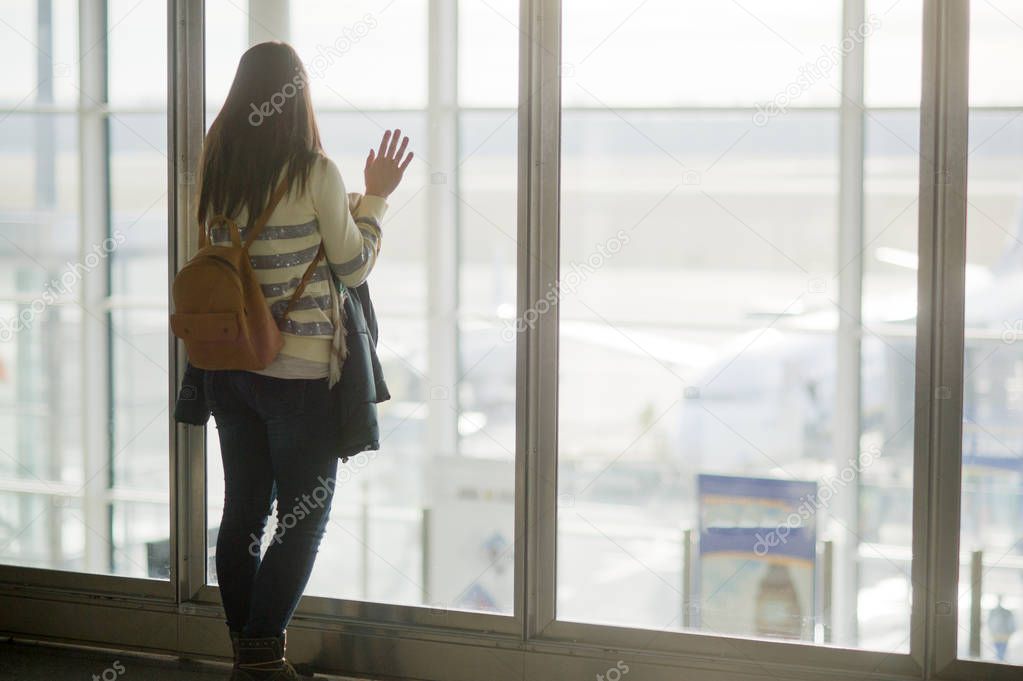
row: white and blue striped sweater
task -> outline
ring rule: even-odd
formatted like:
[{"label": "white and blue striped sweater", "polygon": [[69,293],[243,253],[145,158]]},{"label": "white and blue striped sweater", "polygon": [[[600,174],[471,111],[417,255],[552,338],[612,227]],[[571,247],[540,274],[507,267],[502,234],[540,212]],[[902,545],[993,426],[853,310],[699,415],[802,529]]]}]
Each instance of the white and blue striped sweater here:
[{"label": "white and blue striped sweater", "polygon": [[[295,188],[280,201],[262,232],[250,247],[249,255],[257,278],[274,315],[278,320],[322,242],[326,257],[316,270],[282,328],[285,344],[277,360],[260,373],[287,378],[326,376],[335,328],[329,268],[345,287],[355,287],[365,281],[373,267],[380,249],[381,233],[380,224],[388,205],[382,197],[347,193],[337,166],[325,157],[312,167],[305,192],[301,193]],[[212,243],[230,243],[227,227],[219,227],[211,232]],[[248,216],[244,208],[234,219],[240,225],[246,225]]]}]

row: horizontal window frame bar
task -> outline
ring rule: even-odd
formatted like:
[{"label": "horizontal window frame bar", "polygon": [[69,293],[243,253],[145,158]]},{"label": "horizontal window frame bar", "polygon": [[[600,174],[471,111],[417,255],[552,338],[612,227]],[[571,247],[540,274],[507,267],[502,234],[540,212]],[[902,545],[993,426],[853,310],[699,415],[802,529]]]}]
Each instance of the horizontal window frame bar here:
[{"label": "horizontal window frame bar", "polygon": [[[613,111],[627,113],[693,112],[702,113],[746,113],[757,110],[755,106],[710,105],[618,106],[603,107],[571,106],[561,108],[566,112],[604,112]],[[74,115],[100,113],[107,115],[167,115],[167,109],[154,107],[92,107],[88,108],[68,107],[0,107],[0,116],[23,114],[56,115]],[[417,108],[339,107],[314,105],[316,114],[354,114],[418,113],[427,114],[428,107]],[[456,106],[457,113],[511,113],[521,108],[512,104],[493,106]],[[920,105],[875,105],[865,104],[864,111],[879,113],[911,113],[920,111]],[[778,118],[783,118],[790,113],[839,113],[842,107],[837,104],[832,106],[791,106]],[[995,105],[970,105],[970,112],[994,112],[1017,113],[1023,110],[1023,101],[1019,104]],[[207,113],[216,113],[218,109],[207,109]]]},{"label": "horizontal window frame bar", "polygon": [[125,598],[136,604],[147,604],[174,603],[174,588],[169,579],[133,577],[109,574],[87,573],[48,568],[3,564],[0,568],[0,593],[29,595],[34,598],[66,598],[70,600],[89,602],[97,598]]},{"label": "horizontal window frame bar", "polygon": [[624,655],[640,655],[646,653],[657,653],[684,659],[704,658],[735,663],[740,666],[765,664],[790,669],[796,659],[799,667],[815,670],[819,678],[832,678],[826,674],[878,674],[882,678],[887,675],[903,678],[923,678],[923,670],[907,649],[905,653],[846,648],[802,641],[773,640],[721,635],[697,630],[656,630],[571,621],[559,619],[547,627],[537,639],[543,641],[579,644],[604,648],[612,648]]},{"label": "horizontal window frame bar", "polygon": [[[474,631],[502,635],[518,640],[519,625],[512,614],[489,613],[447,608],[435,608],[425,605],[402,604],[308,595],[303,595],[295,616],[325,619],[338,624],[355,625],[372,623],[401,626],[438,627],[449,630]],[[222,607],[219,586],[207,584],[200,588],[196,597],[186,602],[191,606]]]}]

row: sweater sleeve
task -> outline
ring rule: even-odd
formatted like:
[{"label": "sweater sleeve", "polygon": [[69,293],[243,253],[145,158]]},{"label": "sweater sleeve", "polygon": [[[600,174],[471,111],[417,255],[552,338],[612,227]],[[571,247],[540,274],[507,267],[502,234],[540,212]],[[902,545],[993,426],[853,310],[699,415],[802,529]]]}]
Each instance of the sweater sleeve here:
[{"label": "sweater sleeve", "polygon": [[337,166],[329,159],[322,159],[310,178],[312,201],[318,220],[327,261],[332,271],[346,287],[357,287],[366,280],[374,265],[380,249],[381,233],[380,224],[388,203],[381,197],[372,195],[362,196],[352,211],[349,197]]}]

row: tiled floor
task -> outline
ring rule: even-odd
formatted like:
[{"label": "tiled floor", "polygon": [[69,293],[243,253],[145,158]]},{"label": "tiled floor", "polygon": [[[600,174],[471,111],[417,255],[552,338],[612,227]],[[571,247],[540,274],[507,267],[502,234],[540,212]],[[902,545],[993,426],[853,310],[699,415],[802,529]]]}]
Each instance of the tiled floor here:
[{"label": "tiled floor", "polygon": [[[102,681],[152,681],[225,681],[229,676],[228,666],[193,662],[179,662],[168,658],[144,657],[107,651],[94,651],[38,644],[0,641],[0,681],[88,681],[93,678]],[[346,681],[341,677],[315,676],[324,681]]]}]

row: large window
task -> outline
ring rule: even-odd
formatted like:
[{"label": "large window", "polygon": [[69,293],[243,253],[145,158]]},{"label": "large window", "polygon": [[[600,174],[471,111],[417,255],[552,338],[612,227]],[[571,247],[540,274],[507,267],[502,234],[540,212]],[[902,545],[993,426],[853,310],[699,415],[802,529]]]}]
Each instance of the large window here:
[{"label": "large window", "polygon": [[1023,61],[1023,1],[1003,1],[972,4],[969,138],[969,180],[967,196],[966,328],[964,383],[958,651],[960,657],[1023,664],[1023,519],[1023,312],[1018,301],[1018,283],[1023,280],[1023,83],[1015,69],[1004,72],[996,65]]},{"label": "large window", "polygon": [[6,3],[0,9],[0,59],[9,65],[0,84],[0,400],[0,561],[10,564],[141,577],[167,577],[169,571],[167,300],[167,213],[166,32],[166,4],[159,0],[76,3],[64,0]]},{"label": "large window", "polygon": [[[393,399],[380,405],[382,450],[357,456],[341,466],[330,525],[306,593],[319,596],[511,614],[513,609],[515,394],[514,336],[501,333],[515,306],[517,3],[444,2],[433,8],[424,0],[368,0],[356,3],[300,2],[279,16],[225,3],[207,2],[207,34],[224,34],[234,49],[207,52],[207,126],[224,98],[245,42],[279,38],[293,44],[305,64],[326,153],[339,165],[348,191],[362,192],[365,155],[386,129],[398,127],[411,138],[416,158],[399,190],[389,197],[381,256],[369,282],[380,323],[379,353]],[[223,477],[214,428],[207,436],[210,568],[223,499]]]},{"label": "large window", "polygon": [[167,331],[168,279],[194,252],[195,162],[246,48],[267,39],[289,41],[306,65],[323,142],[351,192],[363,192],[363,160],[385,129],[402,128],[417,156],[385,215],[381,258],[369,281],[380,324],[379,354],[393,398],[380,406],[382,446],[341,466],[332,515],[306,595],[289,630],[294,654],[323,671],[362,677],[449,679],[718,678],[1016,680],[1023,657],[1023,317],[1015,290],[1023,275],[1023,0],[6,0],[0,11],[0,138],[0,631],[201,656],[228,654],[214,562],[224,489],[217,431],[173,424],[168,408],[186,356]]},{"label": "large window", "polygon": [[[843,24],[842,2],[732,3],[664,0],[634,7],[612,2],[565,2],[561,214],[558,575],[558,616],[563,619],[796,640],[891,651],[909,649],[915,297],[917,112],[892,95],[918,83],[919,50],[908,50],[917,67],[888,72],[865,68],[874,52],[919,42],[921,4],[869,6],[859,21]],[[643,65],[666,58],[681,66],[672,79]]]}]

